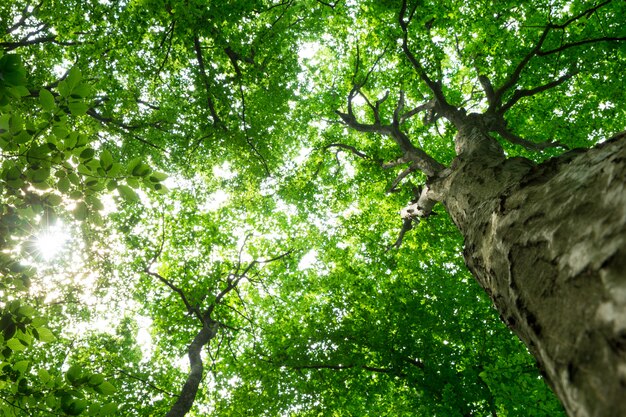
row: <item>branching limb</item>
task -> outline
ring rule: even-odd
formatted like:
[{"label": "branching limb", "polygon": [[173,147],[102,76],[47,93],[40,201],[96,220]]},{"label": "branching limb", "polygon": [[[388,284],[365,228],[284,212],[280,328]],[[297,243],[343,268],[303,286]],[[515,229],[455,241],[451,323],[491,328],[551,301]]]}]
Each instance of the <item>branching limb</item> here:
[{"label": "branching limb", "polygon": [[32,11],[28,11],[30,4],[26,4],[22,10],[21,15],[17,22],[16,22],[11,26],[6,29],[6,33],[9,34],[15,31],[19,28],[23,26],[28,18],[32,16],[35,16],[43,4],[45,0],[41,0],[38,4],[33,7]]},{"label": "branching limb", "polygon": [[518,83],[523,69],[527,66],[530,61],[540,50],[552,27],[551,25],[547,25],[544,29],[541,35],[534,46],[522,59],[517,65],[513,71],[506,80],[494,93],[494,97],[491,105],[490,106],[490,110],[495,110],[500,106],[502,98],[505,92]]},{"label": "branching limb", "polygon": [[424,67],[411,50],[408,45],[408,25],[417,7],[417,3],[409,14],[408,18],[406,17],[407,9],[407,1],[403,0],[399,15],[398,21],[403,33],[402,42],[402,48],[403,52],[417,73],[420,78],[433,93],[436,105],[437,112],[444,117],[456,124],[459,120],[458,112],[456,108],[448,103],[443,93],[441,81],[432,79],[427,73]]},{"label": "branching limb", "polygon": [[[564,30],[573,23],[584,17],[589,17],[601,8],[609,4],[613,0],[606,0],[570,18],[561,24],[549,23],[544,27],[540,36],[535,44],[521,60],[503,84],[494,92],[494,98],[490,103],[489,111],[494,111],[499,110],[504,94],[518,83],[522,72],[527,66],[533,57],[538,56],[544,56],[560,52],[566,49],[587,44],[593,43],[615,41],[625,41],[626,37],[606,37],[583,40],[567,43],[556,48],[545,51],[542,48],[549,33],[554,30]],[[529,93],[521,96],[522,97],[538,93],[558,85],[575,75],[575,71],[567,77],[562,77],[557,80],[535,89],[523,90]],[[517,97],[515,101],[507,103],[507,109],[511,107],[520,97]],[[535,92],[531,91],[538,90]]]}]

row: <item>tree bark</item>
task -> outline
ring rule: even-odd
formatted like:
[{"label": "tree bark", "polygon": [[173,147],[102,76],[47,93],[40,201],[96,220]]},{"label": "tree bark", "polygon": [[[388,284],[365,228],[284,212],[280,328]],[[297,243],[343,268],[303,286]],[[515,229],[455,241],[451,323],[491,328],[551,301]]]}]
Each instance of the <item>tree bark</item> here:
[{"label": "tree bark", "polygon": [[469,269],[492,299],[502,318],[526,345],[537,361],[548,382],[561,400],[568,414],[577,417],[626,417],[626,138],[622,135],[589,150],[575,150],[536,166],[523,158],[506,159],[499,146],[477,122],[469,120],[460,128],[456,139],[458,156],[444,174],[432,184],[433,189],[440,192],[445,206],[465,238],[464,256]]}]

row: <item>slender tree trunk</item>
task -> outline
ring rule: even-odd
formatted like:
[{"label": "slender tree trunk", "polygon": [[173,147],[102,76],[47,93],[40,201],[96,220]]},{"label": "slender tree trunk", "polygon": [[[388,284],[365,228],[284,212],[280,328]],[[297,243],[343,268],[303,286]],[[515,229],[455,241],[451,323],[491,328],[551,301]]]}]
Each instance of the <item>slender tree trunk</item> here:
[{"label": "slender tree trunk", "polygon": [[192,407],[201,382],[203,377],[204,368],[201,356],[202,349],[215,337],[217,328],[213,323],[209,323],[207,318],[205,323],[188,347],[188,356],[190,363],[190,368],[188,376],[177,400],[165,416],[166,417],[182,417],[186,415]]},{"label": "slender tree trunk", "polygon": [[537,166],[521,158],[505,159],[497,143],[488,137],[479,126],[469,122],[457,134],[457,158],[442,178],[433,184],[434,191],[442,190],[444,204],[465,238],[465,260],[472,273],[492,299],[502,318],[528,347],[570,416],[583,417],[626,417],[626,141],[624,134],[587,151],[572,151]]}]

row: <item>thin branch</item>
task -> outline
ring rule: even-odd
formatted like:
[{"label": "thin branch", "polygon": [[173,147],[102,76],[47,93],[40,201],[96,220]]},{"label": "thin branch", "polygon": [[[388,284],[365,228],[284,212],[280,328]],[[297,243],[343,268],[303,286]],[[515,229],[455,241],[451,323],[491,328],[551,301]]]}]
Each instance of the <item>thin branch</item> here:
[{"label": "thin branch", "polygon": [[129,134],[129,136],[136,140],[162,152],[167,154],[169,152],[167,150],[144,139],[132,133],[131,131],[140,128],[139,126],[131,126],[114,120],[114,119],[106,117],[100,114],[95,110],[95,109],[91,108],[87,110],[87,114],[104,125],[111,124]]},{"label": "thin branch", "polygon": [[146,385],[159,392],[167,395],[171,397],[175,397],[176,395],[159,387],[147,380],[143,378],[141,378],[135,375],[131,374],[120,368],[116,368],[116,370],[115,371],[130,378],[138,381]]},{"label": "thin branch", "polygon": [[560,52],[570,48],[592,43],[609,42],[615,42],[626,41],[626,37],[603,37],[601,38],[597,38],[578,41],[565,44],[557,48],[545,51],[541,51],[537,52],[537,56],[545,56]]},{"label": "thin branch", "polygon": [[399,249],[401,245],[405,235],[408,231],[412,230],[413,226],[413,220],[411,219],[405,219],[404,218],[402,227],[399,233],[399,235],[395,242],[391,245],[389,245],[385,251],[386,252],[394,248]]},{"label": "thin branch", "polygon": [[[343,370],[356,368],[378,373],[383,373],[387,374],[396,372],[392,369],[375,367],[364,365],[357,365],[353,364],[347,365],[340,365],[318,364],[309,364],[307,365],[286,365],[290,368],[295,370],[312,369],[317,370],[322,369],[339,370]],[[401,376],[405,376],[402,373]]]},{"label": "thin branch", "polygon": [[332,143],[323,147],[324,150],[328,149],[332,147],[335,147],[347,150],[351,152],[355,155],[363,159],[372,159],[355,147],[353,146],[340,143]]},{"label": "thin branch", "polygon": [[168,30],[165,34],[159,46],[159,50],[162,50],[164,44],[169,37],[168,46],[165,55],[157,71],[156,72],[156,76],[160,78],[160,74],[164,67],[168,59],[171,52],[173,40],[173,34],[175,27],[176,20],[173,20]]},{"label": "thin branch", "polygon": [[196,34],[193,39],[194,41],[194,48],[196,55],[196,59],[198,63],[203,82],[204,84],[207,97],[207,104],[213,120],[213,124],[217,126],[221,124],[221,120],[216,111],[212,96],[210,83],[209,82],[209,78],[206,72],[200,41]]},{"label": "thin branch", "polygon": [[0,47],[2,47],[7,51],[11,51],[21,47],[46,43],[51,43],[63,46],[71,46],[80,44],[82,43],[67,41],[56,41],[56,35],[46,36],[46,37],[31,39],[27,39],[15,42],[4,42],[0,43]]}]

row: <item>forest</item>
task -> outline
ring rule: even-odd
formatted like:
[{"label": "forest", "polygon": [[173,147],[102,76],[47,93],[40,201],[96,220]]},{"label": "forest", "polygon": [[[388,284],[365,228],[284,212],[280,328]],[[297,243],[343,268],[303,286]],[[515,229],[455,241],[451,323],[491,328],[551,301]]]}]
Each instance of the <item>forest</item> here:
[{"label": "forest", "polygon": [[620,417],[626,414],[626,2],[619,0],[476,0],[7,0],[0,2],[0,416],[257,416]]}]

